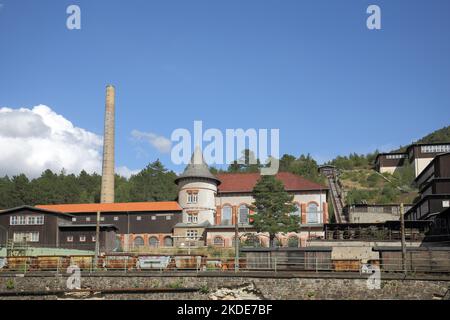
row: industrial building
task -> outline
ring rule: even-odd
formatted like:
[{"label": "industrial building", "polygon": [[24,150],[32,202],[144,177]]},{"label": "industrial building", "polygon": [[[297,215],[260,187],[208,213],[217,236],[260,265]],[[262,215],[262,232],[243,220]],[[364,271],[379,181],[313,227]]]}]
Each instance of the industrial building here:
[{"label": "industrial building", "polygon": [[418,186],[420,194],[420,200],[406,213],[405,218],[409,220],[428,220],[433,221],[442,213],[450,208],[450,153],[438,154],[424,169],[417,177],[414,182]]},{"label": "industrial building", "polygon": [[433,159],[438,155],[450,152],[450,142],[446,142],[444,143],[420,143],[412,144],[407,147],[406,152],[402,152],[382,153],[378,154],[375,163],[376,170],[381,173],[387,172],[392,174],[398,169],[408,163],[409,163],[413,166],[415,175],[417,178]]}]

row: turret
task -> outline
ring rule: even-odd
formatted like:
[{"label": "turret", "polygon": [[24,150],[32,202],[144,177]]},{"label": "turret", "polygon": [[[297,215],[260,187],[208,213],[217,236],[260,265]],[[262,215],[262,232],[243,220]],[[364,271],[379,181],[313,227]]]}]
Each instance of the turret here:
[{"label": "turret", "polygon": [[207,165],[204,161],[201,149],[197,146],[193,154],[190,162],[184,171],[175,181],[179,188],[178,201],[183,210],[183,223],[202,224],[206,223],[214,224],[214,219],[216,212],[215,198],[217,193],[217,188],[221,181],[211,173]]}]

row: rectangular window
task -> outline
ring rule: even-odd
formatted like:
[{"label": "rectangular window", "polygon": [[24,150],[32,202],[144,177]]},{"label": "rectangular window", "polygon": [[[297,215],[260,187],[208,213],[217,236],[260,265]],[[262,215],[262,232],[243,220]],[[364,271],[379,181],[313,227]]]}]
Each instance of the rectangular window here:
[{"label": "rectangular window", "polygon": [[34,216],[27,216],[26,219],[26,224],[29,225],[35,225],[36,223],[36,217]]},{"label": "rectangular window", "polygon": [[114,221],[118,221],[119,219],[119,217],[115,216],[114,219]]},{"label": "rectangular window", "polygon": [[450,152],[450,145],[427,145],[425,146],[421,146],[421,152],[424,153],[439,153]]},{"label": "rectangular window", "polygon": [[91,218],[90,217],[86,217],[86,221],[89,222],[91,221]]},{"label": "rectangular window", "polygon": [[22,241],[31,242],[39,242],[39,232],[16,232],[13,234],[13,238],[14,242],[24,242]]},{"label": "rectangular window", "polygon": [[141,216],[137,216],[136,219],[137,221],[141,221],[142,219],[142,217]]},{"label": "rectangular window", "polygon": [[172,217],[170,216],[166,216],[166,220],[171,220]]},{"label": "rectangular window", "polygon": [[187,196],[187,203],[190,204],[194,204],[198,202],[198,192],[196,191],[188,191]]},{"label": "rectangular window", "polygon": [[105,217],[101,217],[100,220],[101,221],[105,221]]},{"label": "rectangular window", "polygon": [[92,236],[92,242],[96,242],[96,237],[94,236]]},{"label": "rectangular window", "polygon": [[72,222],[76,222],[77,220],[77,218],[73,217],[72,220]]},{"label": "rectangular window", "polygon": [[26,223],[26,217],[24,216],[18,216],[18,223],[16,224],[21,225],[25,225]]},{"label": "rectangular window", "polygon": [[18,217],[16,216],[11,216],[10,219],[10,225],[17,225],[18,223]]},{"label": "rectangular window", "polygon": [[197,223],[198,221],[198,217],[197,213],[188,213],[187,217],[188,223]]},{"label": "rectangular window", "polygon": [[186,235],[187,238],[195,239],[198,238],[198,231],[196,230],[187,230]]},{"label": "rectangular window", "polygon": [[67,236],[67,242],[73,242],[73,236]]},{"label": "rectangular window", "polygon": [[151,216],[151,220],[153,221],[156,220],[156,216]]},{"label": "rectangular window", "polygon": [[79,239],[80,242],[86,242],[86,236],[80,236]]}]

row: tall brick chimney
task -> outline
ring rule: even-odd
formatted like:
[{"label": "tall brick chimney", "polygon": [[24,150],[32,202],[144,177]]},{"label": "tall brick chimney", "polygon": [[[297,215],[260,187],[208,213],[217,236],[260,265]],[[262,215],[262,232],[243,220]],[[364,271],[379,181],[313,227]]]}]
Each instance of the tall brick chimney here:
[{"label": "tall brick chimney", "polygon": [[104,135],[103,158],[102,173],[101,196],[100,203],[114,203],[114,172],[115,168],[114,153],[115,129],[115,88],[111,85],[107,85],[106,90],[106,97],[105,120]]}]

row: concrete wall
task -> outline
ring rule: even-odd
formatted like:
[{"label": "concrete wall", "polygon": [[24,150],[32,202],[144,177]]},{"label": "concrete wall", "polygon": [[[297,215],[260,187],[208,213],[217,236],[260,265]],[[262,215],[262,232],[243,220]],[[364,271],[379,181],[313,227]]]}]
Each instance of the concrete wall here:
[{"label": "concrete wall", "polygon": [[[380,289],[368,289],[366,278],[352,278],[348,275],[346,278],[310,277],[277,278],[271,277],[262,278],[252,277],[216,277],[194,276],[178,277],[166,276],[162,277],[154,276],[119,276],[115,277],[99,276],[83,276],[81,280],[81,287],[100,288],[157,288],[173,286],[191,288],[208,288],[209,294],[203,294],[199,292],[191,293],[128,294],[124,295],[106,295],[106,299],[169,299],[206,300],[210,298],[210,294],[221,288],[228,287],[236,287],[252,283],[262,298],[275,300],[300,299],[339,299],[343,300],[366,299],[410,299],[415,300],[432,299],[436,295],[445,295],[450,285],[450,281],[439,280],[412,280],[384,279],[382,274]],[[9,290],[15,291],[26,290],[53,290],[66,288],[66,277],[35,277],[31,276],[23,277],[7,277],[0,274],[0,292],[7,291],[7,281],[11,287],[11,279],[15,288]],[[56,296],[46,296],[45,299],[56,299]],[[44,299],[41,297],[34,297],[34,299]]]},{"label": "concrete wall", "polygon": [[399,220],[400,218],[398,215],[386,213],[361,212],[351,212],[349,215],[349,222],[352,223],[379,223],[389,221]]}]

